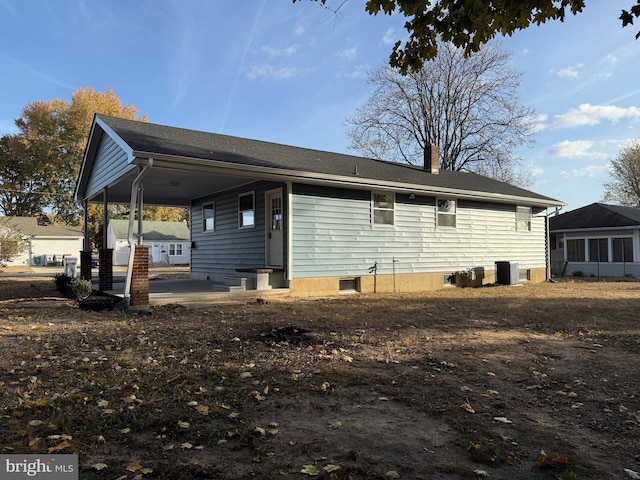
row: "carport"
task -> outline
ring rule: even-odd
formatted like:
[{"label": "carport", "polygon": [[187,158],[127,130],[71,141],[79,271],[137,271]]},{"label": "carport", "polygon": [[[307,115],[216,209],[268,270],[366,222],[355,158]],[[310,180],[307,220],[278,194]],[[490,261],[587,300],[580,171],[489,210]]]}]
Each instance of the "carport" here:
[{"label": "carport", "polygon": [[[142,212],[144,205],[184,207],[189,209],[192,199],[218,191],[228,190],[258,180],[278,176],[269,168],[247,163],[247,157],[232,153],[234,148],[221,144],[217,150],[206,145],[205,133],[128,121],[96,114],[90,133],[75,191],[75,199],[83,205],[85,213],[81,277],[91,280],[91,243],[89,237],[87,207],[89,203],[103,203],[103,222],[106,236],[109,204],[128,204],[130,212],[128,234],[130,253],[123,293],[125,303],[138,309],[145,309],[149,306],[148,247],[142,245]],[[102,247],[99,252],[99,290],[114,291],[114,281],[111,250]]]}]

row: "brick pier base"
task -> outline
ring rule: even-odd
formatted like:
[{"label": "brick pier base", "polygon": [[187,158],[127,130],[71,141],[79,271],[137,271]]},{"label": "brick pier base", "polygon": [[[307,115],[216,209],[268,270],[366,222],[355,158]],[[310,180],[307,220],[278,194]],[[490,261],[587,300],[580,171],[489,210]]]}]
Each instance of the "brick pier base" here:
[{"label": "brick pier base", "polygon": [[85,280],[92,280],[92,268],[91,251],[84,250],[80,252],[80,268],[81,278]]},{"label": "brick pier base", "polygon": [[131,283],[131,305],[137,309],[144,310],[149,309],[149,246],[145,245],[136,245],[135,249]]},{"label": "brick pier base", "polygon": [[113,290],[113,249],[99,249],[99,291],[106,291]]}]

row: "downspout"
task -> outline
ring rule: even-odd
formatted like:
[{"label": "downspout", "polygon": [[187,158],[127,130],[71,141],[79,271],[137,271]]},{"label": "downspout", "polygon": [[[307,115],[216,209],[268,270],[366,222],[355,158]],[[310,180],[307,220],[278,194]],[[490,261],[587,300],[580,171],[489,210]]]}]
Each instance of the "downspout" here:
[{"label": "downspout", "polygon": [[546,277],[545,281],[549,282],[552,280],[551,275],[551,255],[550,232],[550,228],[548,210],[545,210],[545,233],[546,267]]},{"label": "downspout", "polygon": [[[131,282],[135,251],[135,244],[133,239],[134,213],[138,204],[137,199],[138,191],[142,182],[143,177],[147,174],[149,169],[153,166],[153,159],[149,158],[146,165],[140,171],[132,184],[130,204],[128,230],[128,234],[127,239],[130,250],[127,271],[124,295],[124,305],[126,311],[130,311],[130,286]],[[137,215],[141,218],[143,212],[139,211]]]},{"label": "downspout", "polygon": [[286,273],[287,287],[290,288],[290,284],[293,279],[293,202],[293,184],[290,180],[286,185],[287,199],[287,210],[286,214],[287,224],[287,258]]}]

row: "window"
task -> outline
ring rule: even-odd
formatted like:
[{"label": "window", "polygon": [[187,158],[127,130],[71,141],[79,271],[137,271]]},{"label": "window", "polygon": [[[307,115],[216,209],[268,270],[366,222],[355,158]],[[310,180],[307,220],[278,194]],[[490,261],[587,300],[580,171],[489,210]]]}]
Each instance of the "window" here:
[{"label": "window", "polygon": [[571,262],[585,262],[585,239],[570,239],[566,241],[567,251],[567,260]]},{"label": "window", "polygon": [[437,225],[440,226],[452,227],[456,227],[456,204],[455,200],[446,200],[439,199],[437,202]]},{"label": "window", "polygon": [[373,223],[383,225],[394,225],[394,194],[390,193],[373,192]]},{"label": "window", "polygon": [[344,293],[347,292],[360,292],[360,277],[355,278],[343,278],[339,279],[339,291]]},{"label": "window", "polygon": [[251,227],[255,226],[255,209],[254,192],[245,194],[239,195],[238,199],[239,217],[239,228]]},{"label": "window", "polygon": [[171,244],[170,242],[169,247],[169,255],[172,256],[179,256],[183,255],[183,246],[181,243],[175,244]]},{"label": "window", "polygon": [[202,211],[202,232],[214,231],[215,225],[215,214],[214,203],[203,204]]},{"label": "window", "polygon": [[525,207],[517,206],[516,211],[516,227],[517,231],[531,231],[531,207]]},{"label": "window", "polygon": [[608,238],[601,238],[599,239],[589,239],[589,262],[608,262]]},{"label": "window", "polygon": [[621,238],[612,238],[613,256],[613,262],[633,262],[633,242],[631,237],[625,237]]}]

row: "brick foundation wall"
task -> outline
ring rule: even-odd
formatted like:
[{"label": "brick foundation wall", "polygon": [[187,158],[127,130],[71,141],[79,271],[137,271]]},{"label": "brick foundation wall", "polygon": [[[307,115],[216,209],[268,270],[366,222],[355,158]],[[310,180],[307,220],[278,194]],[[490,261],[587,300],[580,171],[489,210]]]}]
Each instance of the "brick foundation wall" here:
[{"label": "brick foundation wall", "polygon": [[113,249],[99,249],[99,291],[106,291],[113,290],[113,267],[112,263],[113,253]]},{"label": "brick foundation wall", "polygon": [[149,279],[148,275],[149,269],[149,247],[146,245],[136,245],[135,249],[130,292],[131,296],[131,305],[139,309],[149,309]]}]

